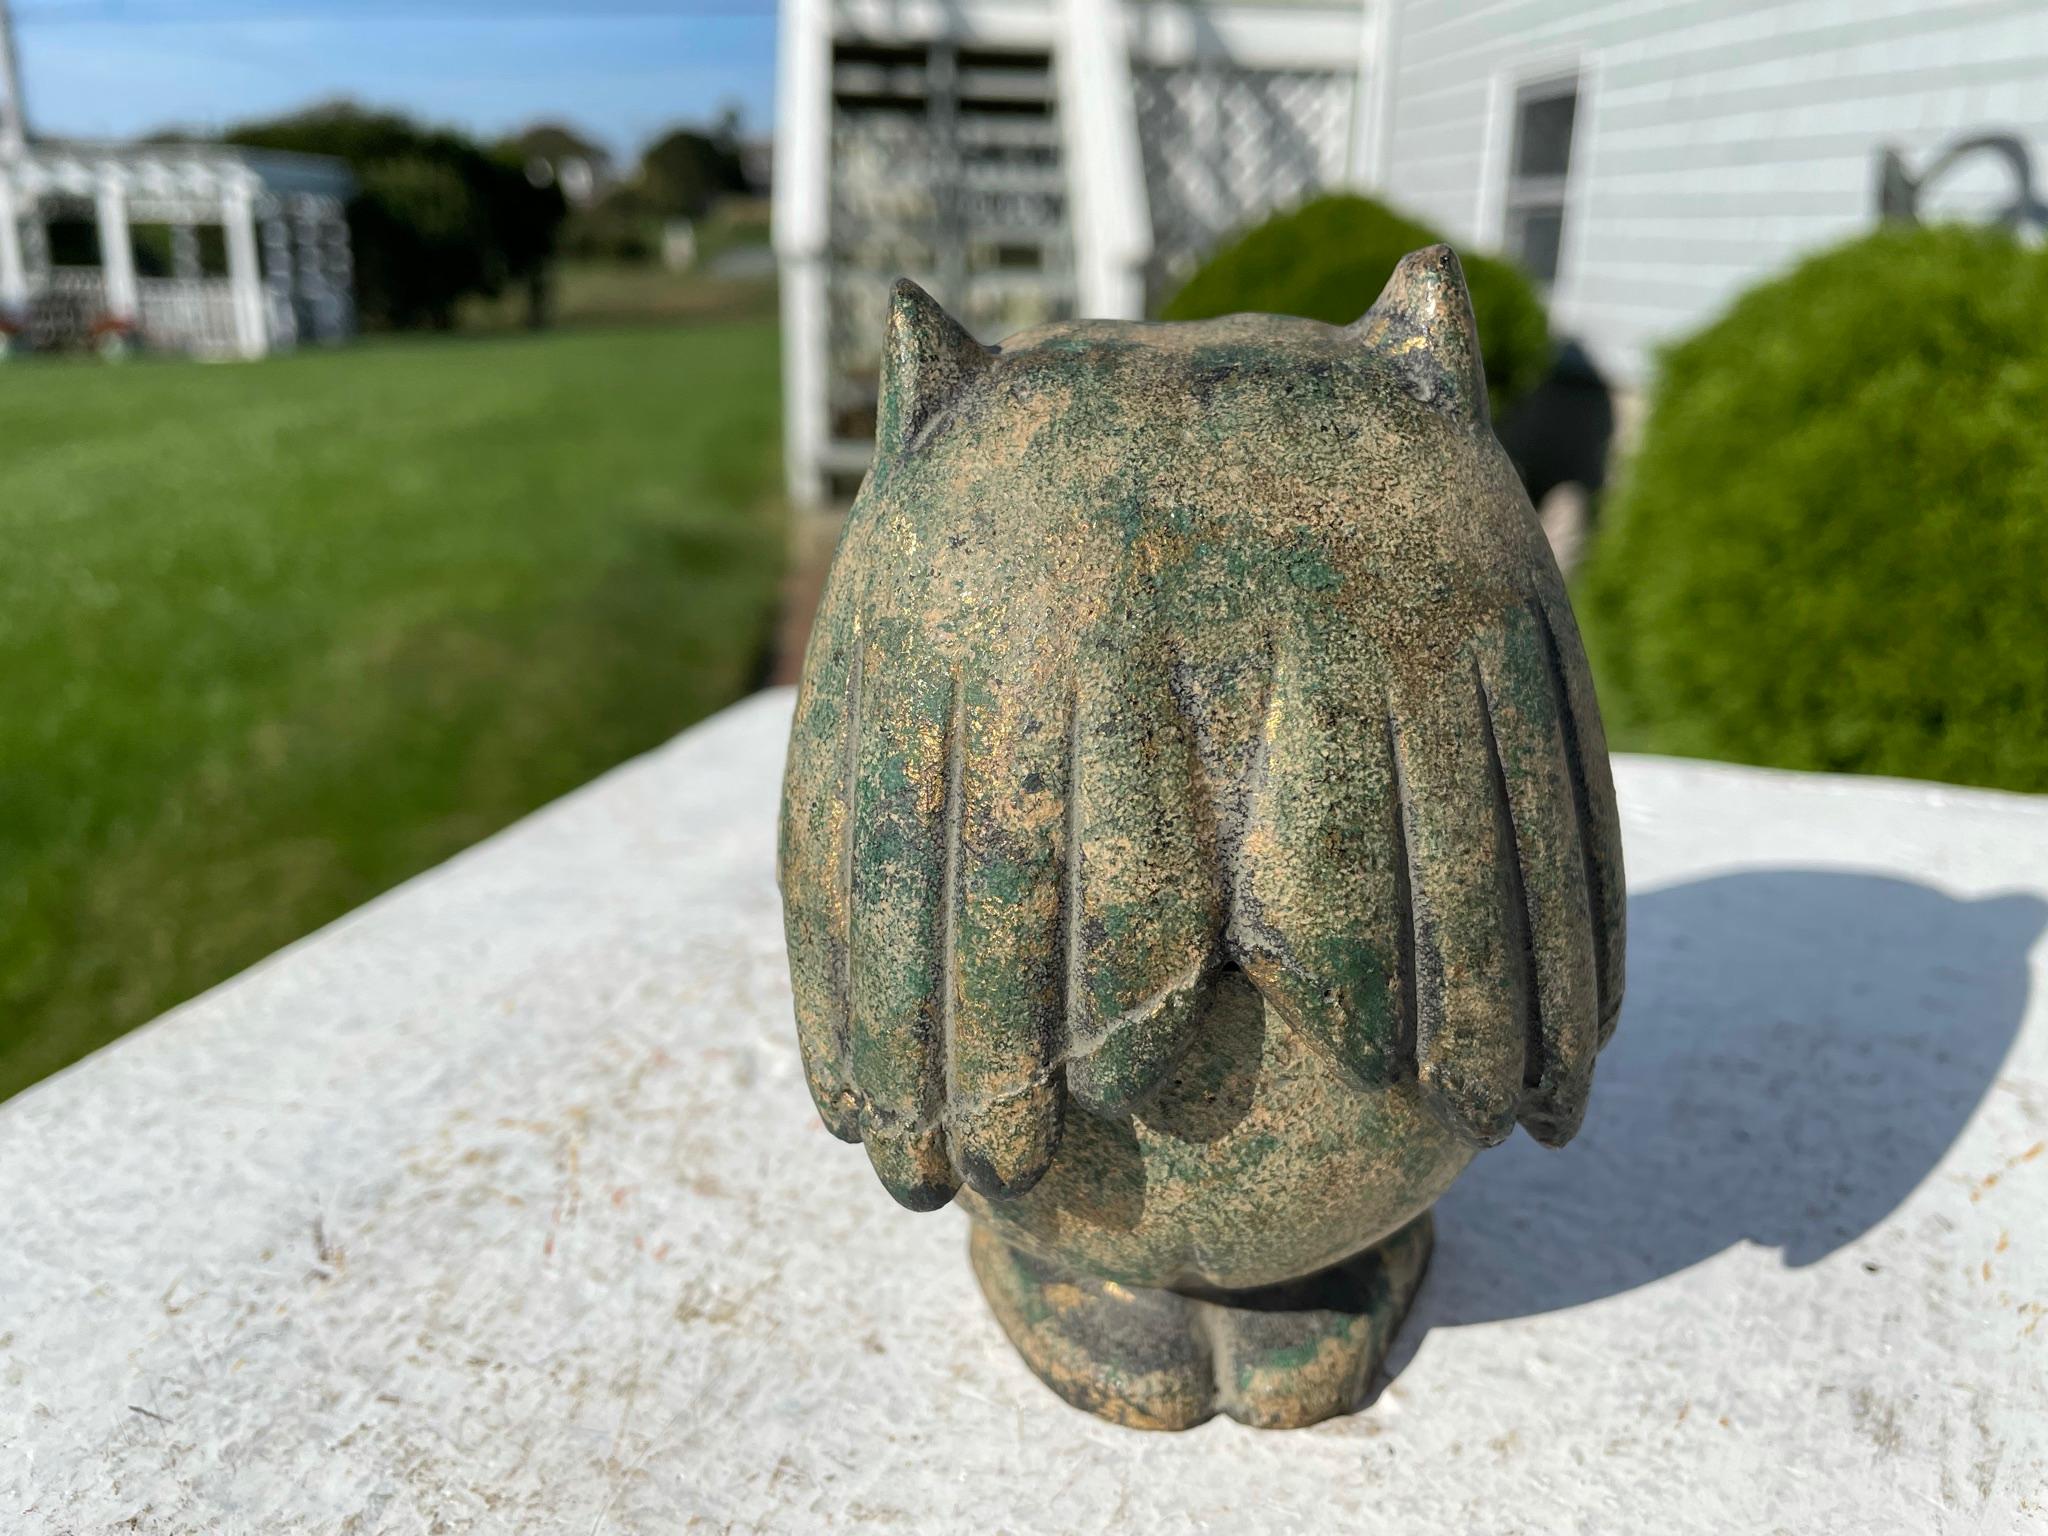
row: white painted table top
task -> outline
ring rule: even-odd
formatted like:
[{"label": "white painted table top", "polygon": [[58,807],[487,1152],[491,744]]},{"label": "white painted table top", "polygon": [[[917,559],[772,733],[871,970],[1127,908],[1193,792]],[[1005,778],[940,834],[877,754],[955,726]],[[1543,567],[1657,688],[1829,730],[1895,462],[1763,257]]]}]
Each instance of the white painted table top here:
[{"label": "white painted table top", "polygon": [[1305,1432],[1265,1435],[1221,1420],[1179,1437],[1121,1431],[1062,1406],[1014,1357],[974,1291],[958,1213],[912,1217],[817,1123],[802,1086],[789,1017],[770,850],[789,695],[755,698],[0,1108],[0,1531],[32,1533],[967,1531],[2005,1532],[2048,1523],[2048,800],[1637,759],[1618,765],[1632,897],[1629,1003],[1580,1140],[1560,1154],[1517,1139],[1481,1160],[1439,1207],[1438,1255],[1380,1398],[1360,1415]]}]

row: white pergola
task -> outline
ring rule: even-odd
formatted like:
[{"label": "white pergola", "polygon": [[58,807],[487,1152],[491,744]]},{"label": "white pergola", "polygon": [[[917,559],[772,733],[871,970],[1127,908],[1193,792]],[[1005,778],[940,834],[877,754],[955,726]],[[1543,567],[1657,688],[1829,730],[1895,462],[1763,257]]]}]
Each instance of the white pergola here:
[{"label": "white pergola", "polygon": [[[342,340],[354,332],[352,267],[345,210],[353,185],[347,169],[335,160],[214,146],[170,144],[116,145],[39,142],[0,148],[0,311],[36,348],[75,345],[106,333],[135,338],[145,347],[207,356],[252,358],[302,342]],[[67,265],[54,262],[49,230],[55,220],[89,216],[96,229],[97,265]],[[168,227],[168,272],[139,272],[134,232],[144,224]],[[201,232],[209,225],[220,229],[225,271],[207,271]]]}]

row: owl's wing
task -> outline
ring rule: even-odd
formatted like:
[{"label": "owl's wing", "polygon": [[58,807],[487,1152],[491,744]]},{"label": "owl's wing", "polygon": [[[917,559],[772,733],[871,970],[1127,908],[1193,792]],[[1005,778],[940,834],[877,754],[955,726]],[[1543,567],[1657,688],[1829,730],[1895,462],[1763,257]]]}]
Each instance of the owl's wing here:
[{"label": "owl's wing", "polygon": [[[1179,1054],[1216,970],[1222,906],[1212,823],[1197,807],[1198,767],[1154,643],[1142,625],[1097,624],[1086,641],[1096,653],[1077,662],[1072,627],[1024,613],[1029,601],[1060,602],[1061,584],[1049,575],[1003,603],[953,605],[936,621],[878,530],[852,527],[829,580],[804,669],[785,787],[780,866],[800,1039],[813,1099],[834,1134],[864,1141],[880,1178],[900,1202],[919,1210],[945,1204],[962,1180],[991,1197],[1015,1197],[1040,1178],[1058,1146],[1067,1097],[1113,1111],[1152,1087]],[[921,396],[952,391],[988,357],[912,284],[894,294],[880,438],[883,454],[897,453],[928,417]],[[972,644],[938,643],[933,623],[988,623]]]},{"label": "owl's wing", "polygon": [[[1518,532],[1492,528],[1480,542],[1492,574],[1465,582],[1480,605],[1431,602],[1428,581],[1376,578],[1417,600],[1401,624],[1409,654],[1393,665],[1369,636],[1296,633],[1276,645],[1273,690],[1236,870],[1239,958],[1267,998],[1354,1081],[1373,1084],[1413,1075],[1442,1120],[1475,1145],[1499,1143],[1518,1120],[1548,1146],[1569,1140],[1583,1117],[1596,1054],[1614,1028],[1623,992],[1625,885],[1609,761],[1590,674],[1561,580],[1527,507]],[[1392,360],[1402,388],[1467,431],[1484,432],[1488,409],[1475,327],[1456,255],[1441,245],[1408,256],[1353,333]]]},{"label": "owl's wing", "polygon": [[[1210,824],[1194,806],[1198,775],[1187,733],[1159,667],[1084,667],[1046,678],[942,661],[914,622],[866,615],[857,627],[846,591],[833,591],[821,612],[798,705],[786,787],[780,863],[800,1037],[813,1100],[836,1135],[864,1141],[883,1183],[914,1210],[943,1205],[963,1179],[993,1198],[1020,1195],[1045,1171],[1058,1145],[1067,1094],[1096,1109],[1117,1110],[1152,1086],[1178,1056],[1216,970],[1222,902]],[[861,580],[848,563],[843,588]]]},{"label": "owl's wing", "polygon": [[1546,1145],[1570,1139],[1584,1112],[1596,1052],[1613,1026],[1622,993],[1624,894],[1617,818],[1601,726],[1567,606],[1536,592],[1482,622],[1433,668],[1295,666],[1278,657],[1262,762],[1248,800],[1236,906],[1256,918],[1238,925],[1238,958],[1266,998],[1357,1083],[1374,1084],[1414,1077],[1443,1121],[1476,1145],[1500,1142],[1518,1120]]}]

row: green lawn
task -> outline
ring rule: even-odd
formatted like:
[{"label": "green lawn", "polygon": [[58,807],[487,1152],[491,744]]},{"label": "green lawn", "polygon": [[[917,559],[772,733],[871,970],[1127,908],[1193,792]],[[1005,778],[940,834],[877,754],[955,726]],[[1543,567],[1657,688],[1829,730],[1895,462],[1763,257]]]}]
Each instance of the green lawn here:
[{"label": "green lawn", "polygon": [[772,627],[783,544],[776,481],[776,345],[766,321],[681,329],[379,344],[246,366],[33,363],[0,367],[0,1099],[740,695],[757,679]]},{"label": "green lawn", "polygon": [[[776,289],[772,281],[723,279],[701,270],[674,274],[655,264],[563,260],[555,269],[551,312],[556,323],[567,327],[694,322],[713,316],[767,318],[776,314]],[[520,330],[526,325],[525,293],[508,291],[495,299],[474,298],[462,305],[461,322],[465,330]]]}]

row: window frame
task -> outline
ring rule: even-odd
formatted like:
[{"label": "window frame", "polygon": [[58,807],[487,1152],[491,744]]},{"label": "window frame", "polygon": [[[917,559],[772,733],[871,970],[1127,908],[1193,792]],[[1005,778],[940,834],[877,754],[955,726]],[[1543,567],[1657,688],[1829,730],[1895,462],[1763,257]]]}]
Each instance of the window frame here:
[{"label": "window frame", "polygon": [[[1554,302],[1573,283],[1579,231],[1583,226],[1582,197],[1586,179],[1589,110],[1594,75],[1589,61],[1574,53],[1523,61],[1495,73],[1491,82],[1487,132],[1476,222],[1481,244],[1522,265],[1521,253],[1508,244],[1518,217],[1532,210],[1556,212],[1560,226],[1555,274],[1547,281],[1530,272],[1531,280]],[[1534,178],[1520,177],[1515,164],[1520,146],[1521,111],[1525,103],[1567,96],[1575,99],[1572,126],[1563,175]]]},{"label": "window frame", "polygon": [[[1555,286],[1563,267],[1565,226],[1568,214],[1580,95],[1576,76],[1552,76],[1519,85],[1510,106],[1510,140],[1502,198],[1503,245],[1535,282],[1547,289]],[[1564,136],[1564,169],[1555,173],[1529,174],[1521,169],[1528,113],[1537,106],[1566,100],[1571,102],[1571,121]],[[1530,259],[1525,230],[1531,215],[1553,214],[1557,222],[1557,234],[1548,274],[1538,271]]]}]

